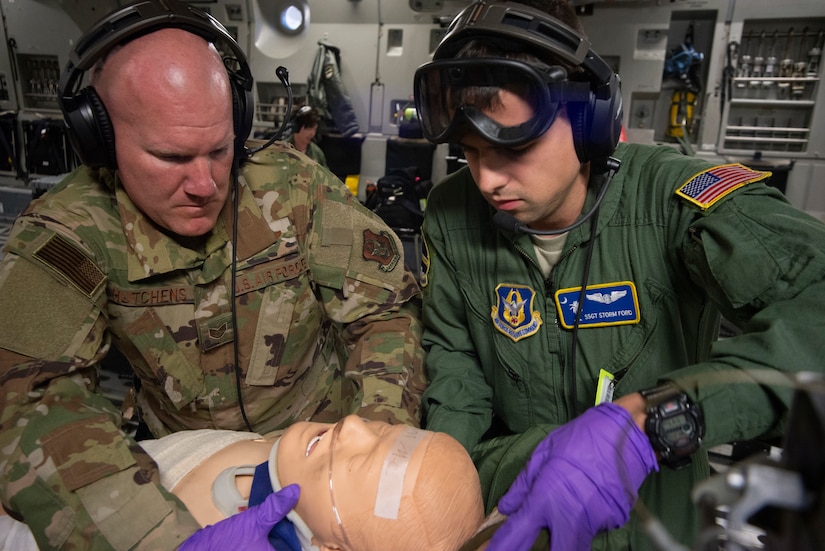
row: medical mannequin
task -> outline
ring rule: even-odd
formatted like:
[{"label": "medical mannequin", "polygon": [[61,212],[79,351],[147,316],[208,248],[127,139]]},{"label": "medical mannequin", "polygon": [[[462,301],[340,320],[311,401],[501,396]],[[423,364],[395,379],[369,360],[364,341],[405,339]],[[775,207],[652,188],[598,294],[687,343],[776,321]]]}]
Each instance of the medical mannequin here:
[{"label": "medical mannequin", "polygon": [[[396,550],[455,550],[472,535],[483,520],[483,510],[478,477],[469,456],[460,444],[448,435],[375,421],[367,422],[356,416],[349,416],[338,424],[296,423],[279,436],[263,438],[251,433],[231,433],[227,431],[189,431],[194,438],[186,444],[179,443],[189,435],[177,433],[165,438],[141,443],[158,462],[163,484],[179,497],[201,525],[213,524],[225,518],[214,502],[211,493],[213,482],[228,468],[274,461],[279,485],[300,484],[301,495],[295,511],[312,533],[312,543],[318,550],[351,549],[362,551],[386,549],[389,541]],[[395,519],[376,517],[379,486],[386,495],[382,471],[387,469],[388,457],[399,453],[398,442],[411,436],[416,439],[406,450],[410,452],[403,462],[403,472],[389,472],[392,480],[404,479],[389,493],[400,499]],[[179,456],[191,459],[200,453],[187,448],[211,450],[178,480],[168,480],[167,473],[178,469],[160,454],[184,450]],[[248,497],[253,476],[233,476],[240,496]],[[332,495],[330,489],[330,471],[335,482]],[[340,520],[340,525],[333,510],[333,498]],[[332,465],[330,470],[330,453],[334,453]]]}]

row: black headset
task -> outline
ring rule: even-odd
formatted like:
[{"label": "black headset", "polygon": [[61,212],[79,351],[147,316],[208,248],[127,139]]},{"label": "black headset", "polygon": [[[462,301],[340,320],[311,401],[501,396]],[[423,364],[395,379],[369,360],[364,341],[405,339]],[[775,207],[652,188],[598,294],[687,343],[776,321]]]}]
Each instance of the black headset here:
[{"label": "black headset", "polygon": [[105,106],[92,86],[77,90],[84,74],[115,47],[137,37],[165,28],[179,28],[200,36],[217,46],[227,45],[232,55],[224,59],[231,84],[236,158],[243,156],[245,141],[251,131],[254,112],[254,102],[252,90],[253,78],[244,53],[225,27],[212,16],[179,0],[138,0],[111,13],[83,34],[70,54],[70,59],[60,79],[58,100],[72,145],[81,161],[90,167],[115,169],[117,165],[114,130]]},{"label": "black headset", "polygon": [[[469,6],[456,16],[433,56],[434,60],[452,57],[470,40],[480,39],[487,43],[493,42],[507,51],[526,51],[546,62],[549,55],[573,66],[582,68],[584,79],[592,85],[587,102],[568,102],[567,107],[573,131],[575,149],[580,162],[605,159],[613,153],[619,140],[622,124],[622,102],[620,78],[601,57],[591,50],[589,41],[564,23],[542,11],[516,2],[481,0]],[[574,73],[570,78],[577,81],[581,76]]]}]

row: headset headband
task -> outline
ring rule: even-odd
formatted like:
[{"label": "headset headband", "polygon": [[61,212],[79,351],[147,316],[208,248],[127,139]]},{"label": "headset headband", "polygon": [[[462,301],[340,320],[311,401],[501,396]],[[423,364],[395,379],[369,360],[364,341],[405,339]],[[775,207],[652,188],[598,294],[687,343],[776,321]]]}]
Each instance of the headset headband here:
[{"label": "headset headband", "polygon": [[90,167],[115,169],[117,165],[114,128],[105,106],[92,85],[80,89],[84,74],[116,47],[141,36],[166,28],[177,28],[194,34],[213,44],[226,54],[223,61],[228,74],[232,95],[233,120],[235,135],[235,155],[239,160],[245,153],[244,141],[251,131],[254,113],[253,80],[244,52],[222,24],[210,15],[179,0],[137,0],[104,17],[81,36],[75,48],[70,52],[69,61],[60,78],[58,100],[72,145],[82,162]]},{"label": "headset headband", "polygon": [[501,38],[515,40],[543,58],[548,55],[553,55],[575,66],[580,66],[593,76],[595,83],[599,85],[609,83],[615,72],[591,49],[589,41],[563,22],[538,9],[514,2],[501,2],[493,3],[487,0],[482,0],[467,7],[454,18],[447,33],[437,48],[433,56],[434,60],[454,56],[466,42],[475,38]]},{"label": "headset headband", "polygon": [[77,45],[70,53],[69,61],[61,77],[59,86],[61,107],[70,109],[75,99],[74,94],[83,74],[115,46],[162,28],[179,28],[200,36],[209,42],[227,44],[238,62],[239,68],[232,72],[238,83],[245,91],[251,91],[253,82],[251,71],[245,60],[245,54],[223,25],[212,16],[183,2],[162,0],[153,1],[145,0],[126,6],[102,19],[91,28],[78,40]]}]

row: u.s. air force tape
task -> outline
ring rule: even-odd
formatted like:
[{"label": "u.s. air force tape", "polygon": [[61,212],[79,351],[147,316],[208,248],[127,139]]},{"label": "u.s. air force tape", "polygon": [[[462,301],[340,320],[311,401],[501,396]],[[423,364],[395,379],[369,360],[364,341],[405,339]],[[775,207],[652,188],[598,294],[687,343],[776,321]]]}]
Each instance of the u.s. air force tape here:
[{"label": "u.s. air force tape", "polygon": [[378,486],[374,511],[375,516],[394,520],[398,518],[398,513],[402,496],[405,476],[411,456],[419,443],[427,436],[428,432],[423,430],[407,427],[398,435],[383,464]]}]

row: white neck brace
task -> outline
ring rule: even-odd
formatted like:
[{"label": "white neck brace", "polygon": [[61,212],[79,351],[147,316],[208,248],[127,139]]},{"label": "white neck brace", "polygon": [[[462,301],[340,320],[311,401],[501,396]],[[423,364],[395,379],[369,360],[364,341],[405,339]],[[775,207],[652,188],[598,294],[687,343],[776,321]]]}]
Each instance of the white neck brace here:
[{"label": "white neck brace", "polygon": [[[287,518],[292,521],[295,527],[298,538],[304,551],[320,551],[318,547],[312,544],[313,534],[307,525],[294,509],[287,514]],[[283,489],[279,479],[277,471],[277,456],[280,439],[273,444],[268,461],[268,466],[271,484],[274,491],[276,492]]]},{"label": "white neck brace", "polygon": [[[212,486],[212,498],[216,508],[228,517],[246,507],[248,503],[240,494],[235,483],[235,477],[241,475],[249,475],[254,474],[255,466],[251,465],[243,465],[228,468],[221,472],[216,478]],[[293,523],[303,551],[320,551],[318,547],[312,544],[313,533],[293,508],[286,516]],[[268,461],[268,470],[273,491],[278,492],[282,487],[277,472],[277,453],[280,439],[273,444]]]}]

